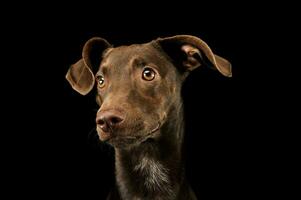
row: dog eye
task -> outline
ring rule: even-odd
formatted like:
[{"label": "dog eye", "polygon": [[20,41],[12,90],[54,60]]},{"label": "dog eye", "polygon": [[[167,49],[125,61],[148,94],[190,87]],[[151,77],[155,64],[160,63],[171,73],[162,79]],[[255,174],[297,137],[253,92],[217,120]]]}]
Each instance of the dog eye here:
[{"label": "dog eye", "polygon": [[98,85],[98,86],[102,88],[102,86],[103,88],[105,84],[105,80],[103,76],[102,75],[98,75],[96,78]]},{"label": "dog eye", "polygon": [[154,70],[150,68],[148,68],[148,67],[144,69],[142,74],[142,78],[147,81],[152,81],[155,77],[156,74]]}]

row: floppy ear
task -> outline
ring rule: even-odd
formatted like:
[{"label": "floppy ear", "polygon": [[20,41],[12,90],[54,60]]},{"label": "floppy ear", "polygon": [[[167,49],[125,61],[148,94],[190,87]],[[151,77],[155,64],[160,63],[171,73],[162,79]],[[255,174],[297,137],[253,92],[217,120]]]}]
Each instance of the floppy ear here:
[{"label": "floppy ear", "polygon": [[83,48],[82,55],[82,59],[81,59],[70,67],[66,75],[66,78],[74,90],[75,90],[81,94],[84,95],[88,94],[92,89],[94,85],[95,81],[94,75],[93,71],[97,70],[100,64],[102,57],[102,55],[103,51],[111,46],[106,40],[98,37],[93,37],[95,38],[92,38],[86,42]]},{"label": "floppy ear", "polygon": [[203,65],[216,69],[225,76],[230,77],[232,76],[231,64],[225,59],[219,56],[215,55],[207,44],[201,39],[194,36],[186,35],[178,35],[172,37],[162,38],[158,38],[157,41],[162,48],[173,61],[181,67],[183,72],[191,71],[200,66]]}]

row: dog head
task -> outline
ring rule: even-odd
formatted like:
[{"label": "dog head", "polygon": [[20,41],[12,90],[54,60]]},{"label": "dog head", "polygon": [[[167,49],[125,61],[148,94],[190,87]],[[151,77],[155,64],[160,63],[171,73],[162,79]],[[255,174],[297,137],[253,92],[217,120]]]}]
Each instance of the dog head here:
[{"label": "dog head", "polygon": [[66,77],[73,89],[83,95],[89,93],[96,84],[97,90],[97,101],[100,107],[96,117],[97,131],[101,140],[106,141],[116,147],[130,146],[134,144],[138,145],[150,138],[155,138],[159,136],[161,127],[165,124],[170,114],[175,112],[181,103],[181,89],[182,83],[191,71],[200,66],[207,66],[217,70],[225,76],[231,77],[231,66],[228,61],[214,54],[207,44],[197,37],[186,35],[179,35],[173,37],[159,38],[148,43],[113,48],[107,41],[101,38],[93,38],[86,42],[82,54],[82,59],[70,67]]}]

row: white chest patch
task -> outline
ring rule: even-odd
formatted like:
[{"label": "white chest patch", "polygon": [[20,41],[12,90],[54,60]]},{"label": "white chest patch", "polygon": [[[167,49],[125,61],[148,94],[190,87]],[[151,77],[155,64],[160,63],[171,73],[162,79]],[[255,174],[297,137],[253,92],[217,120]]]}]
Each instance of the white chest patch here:
[{"label": "white chest patch", "polygon": [[139,164],[138,164],[134,167],[134,171],[138,172],[141,176],[145,178],[145,182],[144,183],[147,188],[153,191],[158,190],[169,190],[170,188],[168,187],[169,185],[168,169],[163,166],[162,164],[157,161],[155,161],[152,159],[145,157],[146,158],[142,158],[142,159]]}]

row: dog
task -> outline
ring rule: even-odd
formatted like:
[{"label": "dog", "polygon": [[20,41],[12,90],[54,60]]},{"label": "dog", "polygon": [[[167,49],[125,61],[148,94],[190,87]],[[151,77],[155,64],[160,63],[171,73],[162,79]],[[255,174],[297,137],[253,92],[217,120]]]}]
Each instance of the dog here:
[{"label": "dog", "polygon": [[66,78],[74,90],[83,95],[88,94],[95,86],[97,90],[96,101],[100,107],[96,116],[96,122],[97,132],[101,141],[105,141],[115,148],[116,187],[112,190],[107,199],[132,200],[193,200],[197,199],[194,193],[186,180],[185,175],[182,151],[182,146],[184,134],[183,107],[181,96],[181,85],[191,71],[201,66],[209,67],[218,71],[227,78],[232,76],[231,64],[226,59],[214,54],[207,44],[199,38],[191,35],[177,35],[171,37],[159,38],[148,43],[125,46],[113,47],[109,42],[102,38],[96,37],[89,40],[84,45],[81,59],[70,67],[67,73]]}]

